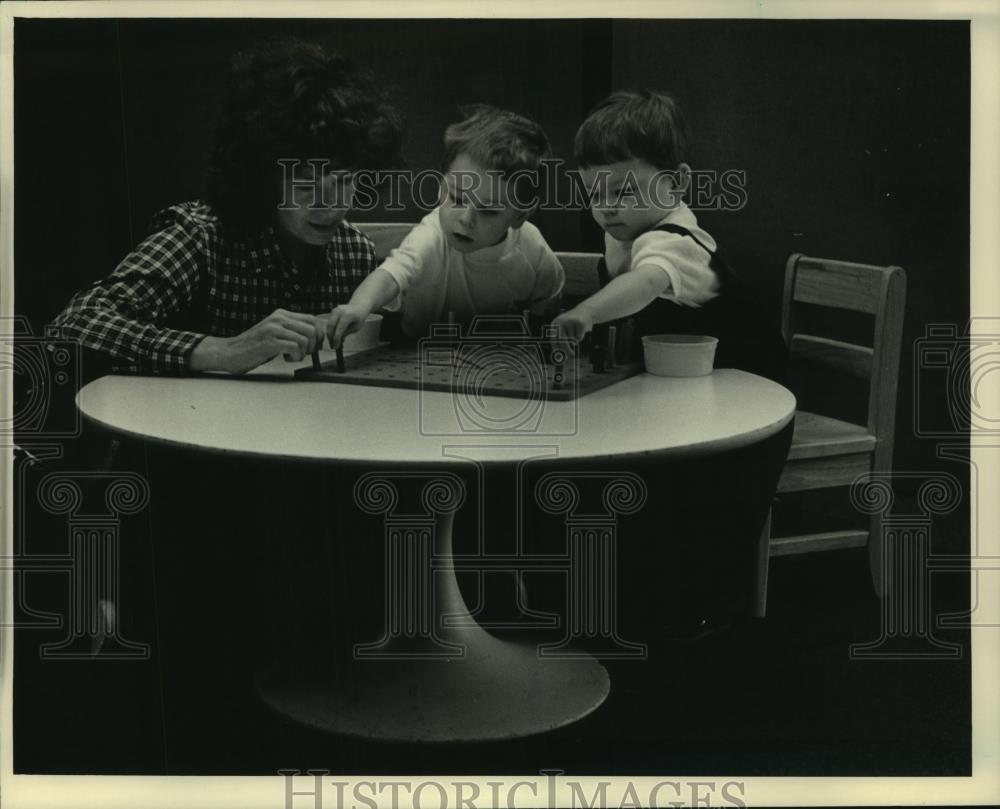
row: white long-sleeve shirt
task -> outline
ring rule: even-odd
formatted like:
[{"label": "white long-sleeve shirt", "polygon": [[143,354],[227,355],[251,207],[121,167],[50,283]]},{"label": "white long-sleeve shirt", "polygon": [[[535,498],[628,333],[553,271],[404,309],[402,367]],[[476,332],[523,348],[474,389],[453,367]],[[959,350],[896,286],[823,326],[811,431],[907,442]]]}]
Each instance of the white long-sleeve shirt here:
[{"label": "white long-sleeve shirt", "polygon": [[424,334],[431,323],[444,321],[447,312],[452,312],[457,322],[468,322],[477,314],[519,314],[526,309],[540,315],[560,295],[564,282],[564,272],[561,264],[536,227],[527,221],[518,229],[510,229],[505,239],[498,245],[463,254],[449,244],[440,224],[439,211],[435,209],[423,218],[381,265],[396,281],[402,293],[387,309],[403,308],[403,331],[412,337]]}]

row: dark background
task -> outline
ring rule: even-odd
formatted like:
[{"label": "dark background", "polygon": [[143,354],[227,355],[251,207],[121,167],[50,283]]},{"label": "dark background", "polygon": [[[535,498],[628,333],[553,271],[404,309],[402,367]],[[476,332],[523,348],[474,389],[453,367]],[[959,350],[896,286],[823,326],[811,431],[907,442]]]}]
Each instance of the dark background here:
[{"label": "dark background", "polygon": [[[691,164],[698,169],[746,171],[748,204],[737,212],[706,212],[699,216],[777,317],[785,259],[794,252],[866,263],[903,265],[908,275],[908,292],[899,389],[895,466],[905,469],[934,468],[934,444],[914,437],[913,345],[930,323],[966,324],[969,311],[969,29],[965,22],[573,20],[491,21],[467,20],[17,20],[15,26],[16,312],[27,317],[38,334],[79,287],[110,272],[125,253],[144,236],[150,216],[161,207],[198,196],[228,60],[270,36],[296,35],[324,42],[364,63],[384,79],[407,121],[405,157],[414,170],[440,166],[442,132],[462,103],[487,102],[537,118],[549,134],[556,156],[571,160],[572,135],[592,104],[614,88],[647,84],[676,94],[686,110],[694,134]],[[600,250],[603,241],[587,212],[539,212],[537,223],[555,250]],[[946,420],[944,391],[934,391],[922,405],[933,421]],[[358,220],[417,220],[419,209],[399,213],[358,215]]]},{"label": "dark background", "polygon": [[[908,293],[900,372],[895,469],[948,472],[968,481],[965,464],[936,460],[937,440],[914,434],[915,342],[931,323],[966,324],[969,314],[969,28],[966,22],[547,20],[17,20],[15,24],[15,309],[39,334],[79,287],[110,272],[145,232],[150,216],[162,206],[197,197],[230,56],[269,37],[292,34],[330,44],[382,76],[407,121],[405,155],[411,168],[439,167],[442,131],[462,104],[482,101],[526,113],[544,125],[557,156],[570,160],[573,134],[589,108],[613,88],[644,84],[675,93],[687,112],[695,140],[690,162],[696,169],[745,170],[749,200],[741,211],[698,214],[777,317],[785,262],[790,252],[906,268]],[[879,604],[870,591],[864,550],[773,560],[768,620],[753,636],[684,653],[687,666],[642,670],[613,671],[618,704],[586,726],[505,748],[479,747],[466,757],[348,744],[291,733],[282,759],[263,748],[260,766],[343,764],[343,771],[418,770],[482,771],[486,760],[500,773],[554,765],[573,772],[726,772],[772,774],[961,774],[969,772],[969,660],[940,664],[852,663],[845,646],[878,636]],[[40,663],[36,653],[42,631],[19,636],[20,690],[15,715],[19,772],[247,772],[246,748],[190,750],[191,765],[168,757],[157,669]],[[587,212],[540,212],[536,221],[555,250],[600,250],[602,236]],[[962,550],[970,534],[964,510],[935,522],[935,549]],[[936,426],[949,422],[944,382],[922,375],[922,410]],[[202,521],[217,508],[216,491],[193,488],[177,497]],[[134,605],[150,598],[147,575],[138,576],[123,600]],[[671,727],[641,729],[656,705],[675,718]],[[66,520],[58,519],[50,531],[31,530],[61,547]],[[945,592],[938,609],[969,603],[960,588]],[[366,214],[362,219],[416,221],[419,210],[390,215]],[[141,536],[148,526],[128,524],[122,532]],[[248,729],[246,747],[258,744]]]}]

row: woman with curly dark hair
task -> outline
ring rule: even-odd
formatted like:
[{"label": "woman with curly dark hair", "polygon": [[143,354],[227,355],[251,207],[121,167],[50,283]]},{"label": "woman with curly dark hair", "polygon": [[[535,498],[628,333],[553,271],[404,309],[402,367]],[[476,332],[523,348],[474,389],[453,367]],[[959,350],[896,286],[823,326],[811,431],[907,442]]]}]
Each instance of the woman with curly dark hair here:
[{"label": "woman with curly dark hair", "polygon": [[317,316],[346,301],[376,264],[372,242],[345,220],[354,193],[353,176],[359,170],[376,170],[391,165],[398,156],[400,133],[399,119],[370,75],[316,44],[286,41],[234,59],[229,89],[210,162],[207,199],[174,205],[154,216],[150,236],[135,248],[109,277],[78,293],[54,322],[63,336],[111,358],[116,369],[146,372],[226,371],[240,374],[282,354],[298,360],[322,344],[325,329]]}]

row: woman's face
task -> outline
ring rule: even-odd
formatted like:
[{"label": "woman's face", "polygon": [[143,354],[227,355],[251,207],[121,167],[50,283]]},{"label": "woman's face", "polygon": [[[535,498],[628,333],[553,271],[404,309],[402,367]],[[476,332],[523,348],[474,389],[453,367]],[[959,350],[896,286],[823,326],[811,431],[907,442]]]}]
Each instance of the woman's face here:
[{"label": "woman's face", "polygon": [[277,210],[278,224],[286,233],[299,241],[312,246],[322,246],[330,241],[352,206],[355,192],[353,172],[333,169],[322,161],[297,161],[293,169],[283,163],[283,168],[287,168],[282,184],[282,199]]}]

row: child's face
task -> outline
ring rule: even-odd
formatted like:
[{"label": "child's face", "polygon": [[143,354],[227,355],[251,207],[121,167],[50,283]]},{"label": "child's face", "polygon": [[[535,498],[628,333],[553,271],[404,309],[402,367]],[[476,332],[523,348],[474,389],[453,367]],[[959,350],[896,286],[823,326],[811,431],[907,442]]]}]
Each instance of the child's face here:
[{"label": "child's face", "polygon": [[353,202],[354,192],[353,174],[348,171],[336,171],[316,172],[307,164],[302,164],[293,177],[285,180],[283,192],[283,205],[279,206],[277,214],[279,224],[285,232],[299,241],[312,246],[323,246],[331,241],[340,223],[346,216]]},{"label": "child's face", "polygon": [[630,241],[653,227],[679,204],[688,167],[682,164],[676,172],[663,171],[643,160],[631,159],[627,161],[581,169],[581,178],[592,194],[590,205],[594,219],[610,235],[618,241]]},{"label": "child's face", "polygon": [[461,253],[468,253],[498,244],[505,238],[509,229],[520,227],[527,218],[529,211],[515,207],[509,198],[509,184],[488,172],[480,163],[463,154],[459,154],[449,167],[442,190],[440,213],[441,225],[449,244]]}]

